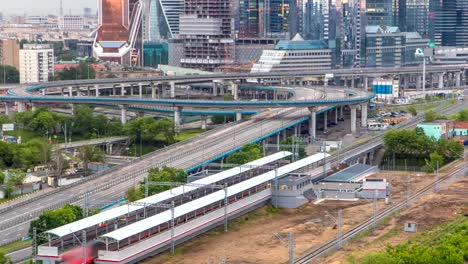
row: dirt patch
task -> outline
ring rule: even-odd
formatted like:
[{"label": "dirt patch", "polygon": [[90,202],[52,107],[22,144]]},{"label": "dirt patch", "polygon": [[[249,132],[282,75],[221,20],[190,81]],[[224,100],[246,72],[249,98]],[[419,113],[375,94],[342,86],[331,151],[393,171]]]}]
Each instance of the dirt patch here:
[{"label": "dirt patch", "polygon": [[[288,247],[274,235],[276,234],[284,235],[286,241],[288,232],[293,232],[295,240],[295,257],[299,256],[309,249],[317,246],[337,236],[337,229],[333,217],[337,216],[338,209],[343,209],[343,230],[346,231],[372,215],[372,200],[362,200],[357,202],[339,201],[325,201],[317,205],[308,204],[298,209],[290,210],[282,210],[274,214],[265,207],[259,209],[248,215],[231,222],[228,233],[218,230],[209,232],[176,247],[176,253],[173,257],[167,253],[162,254],[147,260],[143,263],[169,263],[174,264],[191,263],[219,263],[224,260],[228,263],[285,263],[288,259]],[[398,234],[404,222],[410,220],[411,215],[403,214],[389,221],[382,230],[378,230],[369,237],[365,237],[341,251],[337,252],[341,257],[326,259],[324,263],[339,263],[346,255],[355,250],[352,246],[361,245],[362,249],[374,248],[383,248],[389,239],[394,239],[395,243],[406,239],[413,234]],[[411,181],[410,186],[413,192],[433,181],[436,176],[413,172],[409,173],[401,172],[383,172],[375,177],[392,178],[392,197],[391,201],[395,202],[406,198],[407,184],[406,176],[410,176]],[[422,213],[429,214],[435,210],[427,210],[433,206],[444,207],[442,215],[452,215],[449,210],[455,210],[452,203],[446,204],[441,201],[437,204],[426,204],[421,200],[422,207],[418,206],[410,211],[417,210],[414,214]],[[439,221],[438,216],[434,214],[425,220],[422,216],[411,220],[418,223],[418,232]],[[383,201],[379,201],[377,210],[383,210],[386,206]],[[376,241],[377,245],[371,244]],[[461,197],[458,201],[462,203]]]},{"label": "dirt patch", "polygon": [[[384,250],[389,245],[395,246],[409,239],[422,232],[432,229],[438,225],[445,223],[454,219],[461,215],[468,215],[468,179],[463,179],[449,186],[449,189],[428,195],[419,200],[412,208],[406,210],[392,218],[389,222],[379,228],[370,235],[362,238],[327,257],[317,262],[320,263],[341,263],[349,256],[359,257],[372,252],[376,252]],[[413,222],[417,223],[417,233],[410,233],[404,232],[403,227],[405,222]]]}]

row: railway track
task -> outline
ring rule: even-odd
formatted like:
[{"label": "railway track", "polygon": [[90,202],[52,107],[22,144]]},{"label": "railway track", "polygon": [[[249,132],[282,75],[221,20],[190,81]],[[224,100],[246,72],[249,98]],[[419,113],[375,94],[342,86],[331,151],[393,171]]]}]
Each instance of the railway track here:
[{"label": "railway track", "polygon": [[[407,200],[399,202],[394,205],[383,210],[377,216],[377,222],[378,222],[407,207],[413,202],[433,190],[436,186],[444,181],[453,177],[464,176],[468,173],[468,163],[465,163],[454,169],[449,173],[444,176],[437,179],[410,196]],[[293,263],[298,264],[307,264],[311,263],[318,258],[340,248],[339,243],[339,239],[335,238],[327,242],[316,248],[311,249],[304,254]],[[342,242],[343,244],[361,233],[371,228],[375,222],[373,217],[370,217],[358,225],[344,233],[342,237]]]}]

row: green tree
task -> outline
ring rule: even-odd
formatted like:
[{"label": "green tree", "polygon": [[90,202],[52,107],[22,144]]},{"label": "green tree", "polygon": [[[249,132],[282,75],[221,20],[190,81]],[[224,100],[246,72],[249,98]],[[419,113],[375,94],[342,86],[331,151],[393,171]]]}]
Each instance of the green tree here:
[{"label": "green tree", "polygon": [[393,153],[400,158],[412,157],[419,158],[423,158],[428,157],[429,153],[434,152],[435,148],[434,144],[431,139],[424,134],[420,134],[417,130],[390,130],[385,133],[384,138],[384,143],[386,152]]},{"label": "green tree", "polygon": [[[149,170],[148,175],[148,180],[151,182],[185,182],[187,174],[184,170],[165,166],[161,168],[156,168]],[[174,188],[171,186],[167,186],[149,185],[148,191],[149,195],[153,195],[169,189]],[[143,182],[140,188],[140,195],[144,193],[145,187]],[[139,197],[141,196],[136,196]]]},{"label": "green tree", "polygon": [[212,116],[211,119],[214,124],[223,124],[229,122],[231,122],[235,120],[235,116],[231,115],[215,115],[217,116]]},{"label": "green tree", "polygon": [[223,96],[223,100],[226,101],[234,101],[234,95],[230,94],[226,94]]},{"label": "green tree", "polygon": [[31,121],[30,125],[33,130],[38,131],[42,134],[45,134],[53,131],[54,128],[58,125],[57,120],[54,114],[48,111],[43,110],[36,114]]},{"label": "green tree", "polygon": [[92,134],[92,121],[94,117],[93,116],[93,111],[90,107],[86,106],[75,106],[74,108],[72,120],[73,128],[73,132],[82,135],[88,135]]},{"label": "green tree", "polygon": [[[32,221],[30,225],[29,232],[29,236],[32,236],[33,232],[33,228],[36,227],[38,232],[43,232],[75,221],[83,218],[84,214],[82,209],[78,206],[72,205],[65,205],[64,207],[54,210],[46,210],[40,215],[38,219]],[[37,236],[37,243],[41,244],[47,241],[43,236]]]},{"label": "green tree", "polygon": [[429,155],[429,159],[426,159],[426,165],[424,166],[424,170],[429,173],[431,173],[438,169],[439,168],[444,164],[444,157],[436,152],[434,152]]},{"label": "green tree", "polygon": [[244,164],[260,158],[263,157],[263,147],[257,144],[248,144],[244,146],[243,146],[241,150],[238,152],[234,153],[230,155],[226,158],[226,162],[230,164]]},{"label": "green tree", "polygon": [[6,65],[0,65],[0,83],[19,83],[19,72],[15,67]]},{"label": "green tree", "polygon": [[68,68],[61,71],[57,75],[59,80],[71,80],[90,79],[95,79],[96,75],[94,68],[93,68],[86,62],[80,62],[79,66],[75,68]]},{"label": "green tree", "polygon": [[141,189],[137,188],[136,188],[132,186],[132,187],[129,188],[126,193],[127,200],[130,202],[133,202],[138,200],[144,198],[144,190],[142,191]]},{"label": "green tree", "polygon": [[454,119],[457,121],[468,121],[468,109],[464,109],[462,110],[456,114],[455,113]]},{"label": "green tree", "polygon": [[418,113],[415,107],[413,106],[409,106],[408,105],[407,110],[412,116],[417,116]]},{"label": "green tree", "polygon": [[431,109],[425,113],[424,120],[426,122],[430,122],[441,119],[447,119],[447,117],[443,115],[441,115],[435,112]]},{"label": "green tree", "polygon": [[3,184],[4,184],[5,174],[4,176],[3,170],[0,170],[0,185]]},{"label": "green tree", "polygon": [[0,126],[4,124],[11,123],[11,121],[12,121],[10,117],[6,115],[0,115]]},{"label": "green tree", "polygon": [[306,149],[306,143],[300,138],[293,136],[291,136],[286,139],[280,142],[281,148],[281,150],[285,151],[289,151],[293,153],[297,153],[300,159],[304,158],[306,156],[306,152],[305,147]]},{"label": "green tree", "polygon": [[87,146],[80,147],[78,150],[78,158],[83,162],[83,166],[85,174],[85,178],[87,176],[88,168],[88,164],[91,162],[99,162],[104,160],[104,156],[102,151],[98,148],[95,148],[89,145],[85,145]]},{"label": "green tree", "polygon": [[10,199],[13,195],[13,191],[14,193],[15,186],[23,184],[26,173],[20,170],[12,169],[8,171],[8,176],[5,183],[4,189],[5,197]]}]

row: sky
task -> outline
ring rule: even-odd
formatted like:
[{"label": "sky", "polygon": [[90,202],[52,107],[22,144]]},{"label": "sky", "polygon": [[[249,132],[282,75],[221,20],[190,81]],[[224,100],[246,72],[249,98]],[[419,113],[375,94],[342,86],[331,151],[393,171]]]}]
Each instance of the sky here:
[{"label": "sky", "polygon": [[[54,14],[58,15],[59,13],[60,0],[0,0],[0,2],[8,2],[8,4],[2,4],[0,10],[3,14],[7,15],[16,14],[39,15]],[[91,7],[95,13],[98,1],[99,0],[63,0],[63,5],[64,13],[68,14],[71,9],[71,14],[76,14],[78,15],[83,13],[83,7]]]}]

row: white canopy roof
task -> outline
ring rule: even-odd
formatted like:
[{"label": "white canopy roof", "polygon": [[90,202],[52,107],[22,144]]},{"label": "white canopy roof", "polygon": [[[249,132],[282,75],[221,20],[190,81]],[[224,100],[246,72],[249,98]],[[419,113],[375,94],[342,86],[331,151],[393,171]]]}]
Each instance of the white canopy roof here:
[{"label": "white canopy roof", "polygon": [[[89,217],[65,225],[45,232],[51,234],[61,237],[98,225],[100,223],[111,220],[143,208],[145,206],[139,205],[124,205],[110,209]],[[292,152],[281,151],[276,153],[248,163],[244,165],[226,170],[193,182],[194,184],[205,185],[212,184],[239,174],[256,168],[292,155]],[[198,187],[188,186],[183,185],[157,194],[137,201],[136,203],[156,204],[176,196],[198,189]]]},{"label": "white canopy roof", "polygon": [[[319,153],[284,166],[277,169],[277,176],[275,171],[270,171],[232,186],[228,187],[228,196],[231,196],[274,179],[276,177],[280,177],[321,160],[325,157],[331,156],[328,154]],[[171,220],[171,210],[166,210],[166,211],[139,221],[106,234],[100,237],[113,239],[117,241],[120,241]],[[217,201],[223,200],[225,196],[224,190],[220,190],[197,199],[181,205],[174,208],[174,217],[176,218],[211,204]]]}]

